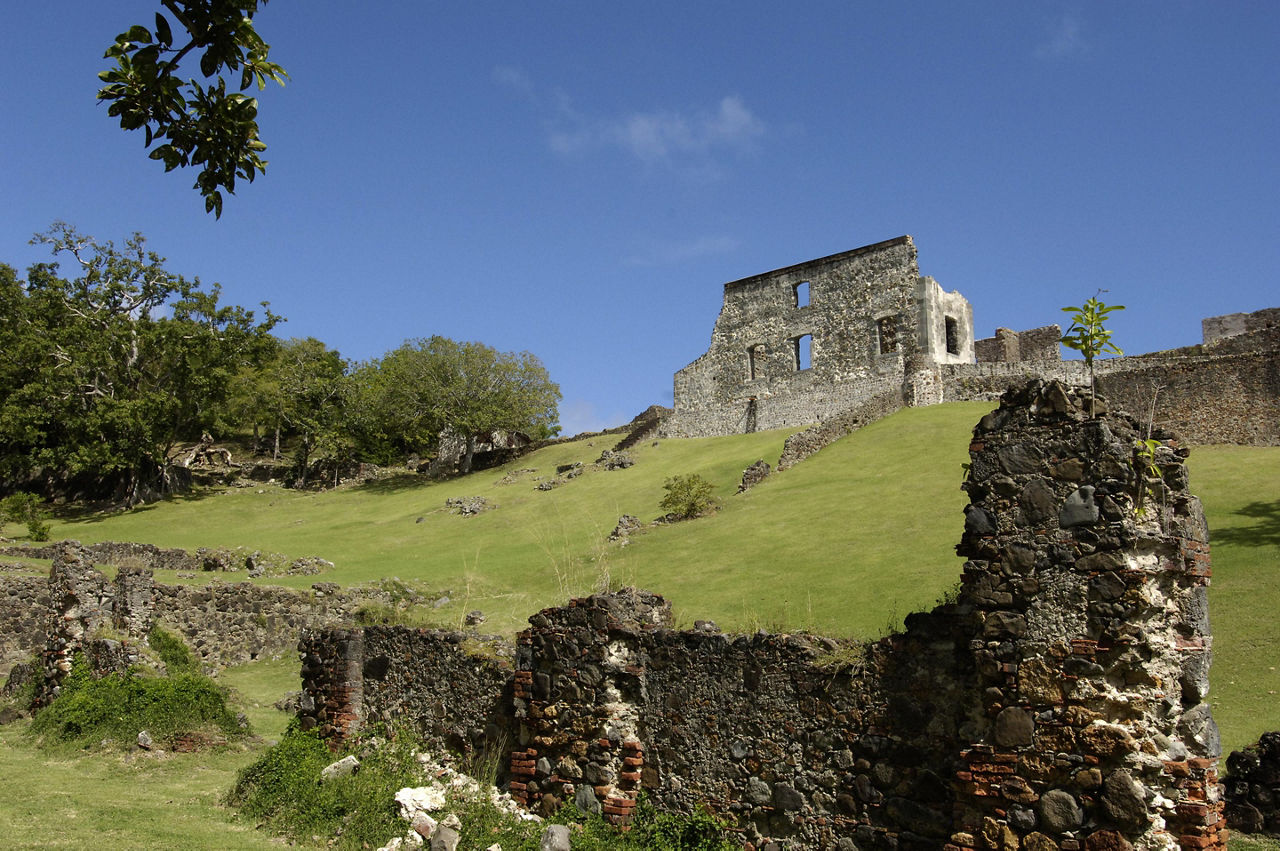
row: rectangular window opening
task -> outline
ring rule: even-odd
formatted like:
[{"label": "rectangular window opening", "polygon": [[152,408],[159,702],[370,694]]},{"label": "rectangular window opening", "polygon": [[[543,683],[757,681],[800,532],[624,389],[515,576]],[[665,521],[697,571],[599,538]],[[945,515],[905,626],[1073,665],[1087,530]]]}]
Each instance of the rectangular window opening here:
[{"label": "rectangular window opening", "polygon": [[876,323],[879,353],[884,354],[897,351],[897,332],[895,319],[891,315],[878,319]]},{"label": "rectangular window opening", "polygon": [[765,358],[765,346],[761,343],[748,348],[749,380],[754,380],[762,376],[763,365]]},{"label": "rectangular window opening", "polygon": [[955,318],[946,315],[945,320],[945,341],[947,353],[951,355],[960,355],[960,348],[958,324]]},{"label": "rectangular window opening", "polygon": [[811,366],[811,351],[812,335],[804,335],[793,339],[795,350],[795,367],[797,371],[808,370]]},{"label": "rectangular window opening", "polygon": [[793,291],[795,307],[805,307],[810,305],[810,284],[807,280],[794,286]]}]

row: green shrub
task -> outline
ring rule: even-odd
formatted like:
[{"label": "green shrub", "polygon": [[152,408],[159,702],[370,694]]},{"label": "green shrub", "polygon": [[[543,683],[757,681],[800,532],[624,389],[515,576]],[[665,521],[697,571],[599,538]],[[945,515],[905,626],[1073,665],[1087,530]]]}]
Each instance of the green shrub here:
[{"label": "green shrub", "polygon": [[40,498],[34,494],[24,493],[15,493],[0,501],[0,522],[26,523],[29,538],[34,541],[48,541],[50,536],[50,525],[46,522],[50,513],[43,508]]},{"label": "green shrub", "polygon": [[171,743],[178,737],[206,732],[230,738],[244,734],[237,720],[227,705],[225,691],[208,677],[190,673],[164,677],[147,676],[132,672],[94,678],[80,658],[76,658],[71,673],[62,681],[58,697],[35,716],[29,731],[44,743],[90,748],[108,742],[131,747],[140,731],[146,730],[157,743]]},{"label": "green shrub", "polygon": [[200,667],[190,650],[182,639],[158,626],[154,626],[147,637],[148,644],[164,664],[168,675],[187,673],[200,674]]},{"label": "green shrub", "polygon": [[405,834],[409,826],[399,817],[394,795],[402,787],[419,785],[424,781],[407,737],[398,737],[361,756],[361,764],[357,773],[320,783],[320,770],[344,755],[332,753],[314,732],[303,732],[294,720],[279,743],[271,748],[257,761],[241,771],[226,801],[240,809],[241,814],[265,825],[271,830],[304,842],[317,835],[336,838],[336,848],[380,847],[392,837]]},{"label": "green shrub", "polygon": [[659,505],[668,514],[683,519],[691,519],[710,512],[716,508],[717,502],[714,496],[714,486],[708,481],[698,474],[676,475],[667,479],[663,486],[666,493]]}]

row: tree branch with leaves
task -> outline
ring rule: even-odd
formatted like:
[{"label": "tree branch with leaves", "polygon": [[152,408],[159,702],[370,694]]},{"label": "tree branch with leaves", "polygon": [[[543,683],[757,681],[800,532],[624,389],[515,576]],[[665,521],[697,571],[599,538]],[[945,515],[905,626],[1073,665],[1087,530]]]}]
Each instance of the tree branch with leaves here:
[{"label": "tree branch with leaves", "polygon": [[[146,148],[159,141],[149,157],[164,162],[165,172],[196,165],[202,168],[193,185],[205,200],[205,209],[221,217],[224,191],[234,195],[237,179],[253,180],[268,164],[261,156],[267,147],[259,136],[257,99],[241,94],[253,84],[262,91],[269,80],[283,85],[288,76],[283,68],[269,60],[269,46],[254,29],[253,17],[266,0],[162,0],[161,4],[177,25],[176,29],[165,14],[156,12],[153,29],[137,24],[118,35],[103,57],[114,61],[114,67],[100,73],[99,100],[108,104],[108,115],[118,119],[123,130],[144,130]],[[179,77],[180,64],[191,54],[198,54],[201,79]]]}]

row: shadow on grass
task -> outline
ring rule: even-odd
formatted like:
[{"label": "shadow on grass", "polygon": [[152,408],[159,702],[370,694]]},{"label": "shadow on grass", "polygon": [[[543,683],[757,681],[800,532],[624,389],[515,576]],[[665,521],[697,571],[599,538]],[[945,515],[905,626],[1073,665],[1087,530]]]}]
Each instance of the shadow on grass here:
[{"label": "shadow on grass", "polygon": [[424,487],[436,481],[418,473],[397,473],[387,477],[367,480],[356,487],[362,491],[379,494],[391,494]]},{"label": "shadow on grass", "polygon": [[216,487],[202,487],[179,493],[169,494],[155,501],[138,505],[128,510],[117,503],[101,502],[77,503],[54,507],[53,514],[60,521],[71,524],[94,524],[119,514],[135,514],[148,512],[165,503],[198,502],[216,495],[224,490]]},{"label": "shadow on grass", "polygon": [[1221,543],[1244,546],[1280,546],[1280,499],[1269,502],[1253,502],[1243,507],[1236,514],[1255,519],[1259,522],[1249,526],[1230,528],[1212,532],[1211,537],[1212,543]]}]

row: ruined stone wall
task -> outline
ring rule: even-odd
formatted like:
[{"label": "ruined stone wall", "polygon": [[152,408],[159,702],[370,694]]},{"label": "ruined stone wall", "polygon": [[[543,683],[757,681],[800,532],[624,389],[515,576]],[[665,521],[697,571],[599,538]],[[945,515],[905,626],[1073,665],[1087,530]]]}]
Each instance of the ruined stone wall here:
[{"label": "ruined stone wall", "polygon": [[785,470],[839,439],[869,424],[900,410],[904,405],[901,388],[896,388],[865,400],[828,421],[793,434],[787,438],[777,465],[779,471]]},{"label": "ruined stone wall", "polygon": [[[975,429],[964,532],[959,551],[968,558],[955,602],[906,618],[906,631],[861,648],[809,636],[725,636],[711,628],[672,631],[666,601],[646,591],[599,595],[540,612],[520,636],[511,688],[511,791],[532,807],[552,811],[567,799],[625,822],[642,788],[663,808],[686,811],[704,802],[733,821],[746,841],[787,840],[796,848],[998,849],[1225,848],[1215,766],[1219,744],[1208,706],[1207,537],[1198,501],[1187,492],[1184,446],[1158,430],[1160,478],[1138,479],[1133,442],[1146,433],[1135,420],[1115,413],[1086,419],[1084,396],[1057,384],[1035,383],[1010,393]],[[433,674],[384,676],[378,696],[368,688],[371,632],[318,636],[303,666],[312,676],[307,698],[337,735],[391,710],[410,715],[409,693]],[[426,707],[415,717],[428,729],[459,723]],[[455,707],[467,714],[474,697]]]},{"label": "ruined stone wall", "polygon": [[0,664],[46,653],[51,634],[58,643],[52,665],[79,649],[82,637],[105,631],[143,642],[153,623],[182,636],[204,665],[211,669],[293,651],[303,628],[330,626],[352,619],[357,602],[353,596],[319,585],[306,592],[272,586],[216,582],[205,585],[167,585],[155,582],[149,568],[119,568],[114,583],[93,567],[92,553],[76,546],[59,546],[49,550],[55,562],[48,578],[0,575]]},{"label": "ruined stone wall", "polygon": [[[664,423],[664,434],[685,437],[740,433],[823,421],[870,398],[899,389],[918,362],[972,362],[972,310],[960,294],[944,292],[934,280],[920,275],[911,238],[903,237],[726,284],[724,300],[708,352],[675,375],[675,414]],[[798,369],[797,341],[809,340],[809,367]]]},{"label": "ruined stone wall", "polygon": [[1207,346],[1219,344],[1230,339],[1244,336],[1263,335],[1274,342],[1280,331],[1280,308],[1271,308],[1249,313],[1235,313],[1202,319],[1202,342]]},{"label": "ruined stone wall", "polygon": [[51,599],[48,579],[43,577],[5,576],[0,578],[0,664],[6,668],[11,664],[37,655],[43,648],[47,613],[50,609]]},{"label": "ruined stone wall", "polygon": [[[505,737],[513,729],[511,688],[514,648],[497,638],[437,630],[370,627],[364,630],[305,630],[298,646],[303,659],[304,704],[299,714],[305,729],[317,729],[329,739],[341,740],[354,725],[410,726],[430,748],[473,756],[507,750],[512,743]],[[327,699],[316,701],[314,695],[325,695]]]},{"label": "ruined stone wall", "polygon": [[[1148,418],[1155,400],[1154,424],[1176,432],[1193,444],[1280,445],[1280,349],[1250,350],[1221,354],[1205,354],[1197,347],[1173,353],[1096,360],[1098,394],[1106,397],[1112,407],[1134,412],[1141,418]],[[990,400],[1034,377],[1084,384],[1089,380],[1083,361],[1031,362],[939,366],[945,401]]]},{"label": "ruined stone wall", "polygon": [[1003,328],[997,328],[994,337],[974,341],[974,349],[978,363],[1016,363],[1026,361],[1057,361],[1061,359],[1060,340],[1063,332],[1057,324],[1018,332]]}]

